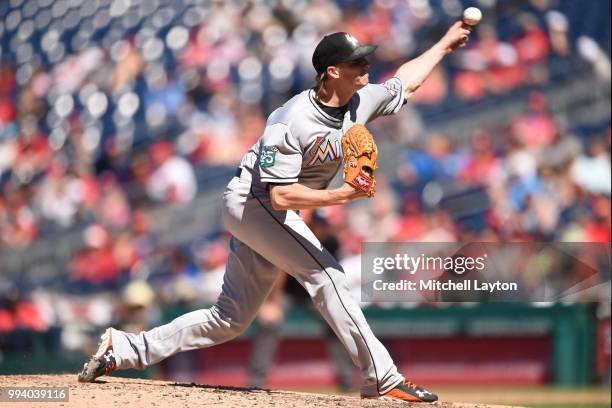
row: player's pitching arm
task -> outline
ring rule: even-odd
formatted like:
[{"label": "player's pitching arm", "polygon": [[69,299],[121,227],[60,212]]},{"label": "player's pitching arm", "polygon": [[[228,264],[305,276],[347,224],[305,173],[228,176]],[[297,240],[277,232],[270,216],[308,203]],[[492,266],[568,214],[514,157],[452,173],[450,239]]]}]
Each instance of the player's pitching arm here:
[{"label": "player's pitching arm", "polygon": [[435,67],[447,54],[459,47],[465,46],[472,28],[459,21],[452,25],[444,36],[433,46],[418,57],[403,64],[396,72],[394,76],[399,78],[404,88],[406,100],[419,88]]}]

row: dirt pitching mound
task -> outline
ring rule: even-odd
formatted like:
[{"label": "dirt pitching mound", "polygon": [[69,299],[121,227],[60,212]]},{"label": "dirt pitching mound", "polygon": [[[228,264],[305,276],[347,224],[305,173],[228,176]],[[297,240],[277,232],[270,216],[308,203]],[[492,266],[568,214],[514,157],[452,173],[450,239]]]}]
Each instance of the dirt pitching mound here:
[{"label": "dirt pitching mound", "polygon": [[[0,387],[69,387],[69,402],[53,402],[27,403],[29,407],[49,407],[54,406],[79,408],[84,407],[98,407],[102,408],[113,407],[135,408],[146,407],[179,407],[183,408],[206,407],[237,407],[321,408],[325,407],[344,408],[363,407],[367,408],[390,407],[423,408],[430,405],[422,404],[412,404],[372,400],[363,400],[356,397],[255,389],[181,383],[117,377],[102,377],[98,382],[89,384],[78,383],[76,374],[65,375],[22,375],[0,376]],[[497,405],[472,404],[453,402],[438,402],[435,406],[441,408],[508,408]],[[0,402],[0,406],[24,406],[23,403],[12,403]]]}]

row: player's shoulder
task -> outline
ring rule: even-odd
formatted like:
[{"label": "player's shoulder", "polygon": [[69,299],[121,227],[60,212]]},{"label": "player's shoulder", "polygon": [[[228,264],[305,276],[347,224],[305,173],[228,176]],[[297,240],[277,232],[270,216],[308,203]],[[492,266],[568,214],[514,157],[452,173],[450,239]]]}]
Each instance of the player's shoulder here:
[{"label": "player's shoulder", "polygon": [[401,92],[402,85],[401,80],[397,77],[391,77],[380,83],[370,83],[357,92],[360,94],[366,94],[383,90],[389,93],[394,96]]},{"label": "player's shoulder", "polygon": [[290,99],[271,113],[268,118],[267,123],[269,125],[282,123],[290,127],[294,125],[304,114],[304,109],[308,107],[306,103],[308,99],[307,91],[303,91]]}]

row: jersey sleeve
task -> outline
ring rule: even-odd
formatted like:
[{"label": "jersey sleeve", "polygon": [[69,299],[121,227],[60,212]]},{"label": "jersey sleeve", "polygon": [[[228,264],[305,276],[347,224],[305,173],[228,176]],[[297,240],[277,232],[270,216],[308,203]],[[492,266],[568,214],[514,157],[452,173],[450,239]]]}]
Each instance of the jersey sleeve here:
[{"label": "jersey sleeve", "polygon": [[404,100],[404,90],[400,78],[393,77],[381,84],[370,84],[366,86],[358,92],[359,96],[359,102],[358,113],[364,120],[364,122],[368,122],[380,116],[395,114],[403,106]]},{"label": "jersey sleeve", "polygon": [[298,181],[298,176],[301,170],[302,160],[302,153],[299,142],[293,136],[288,126],[281,123],[275,123],[267,126],[260,141],[258,162],[261,181],[265,183],[293,183]]}]

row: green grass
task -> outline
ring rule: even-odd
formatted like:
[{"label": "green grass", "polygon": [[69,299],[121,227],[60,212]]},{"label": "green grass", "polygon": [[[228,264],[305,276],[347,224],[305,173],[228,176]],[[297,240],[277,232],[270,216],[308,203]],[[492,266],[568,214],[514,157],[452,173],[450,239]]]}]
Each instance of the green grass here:
[{"label": "green grass", "polygon": [[583,387],[559,387],[551,386],[519,387],[449,387],[436,390],[441,397],[446,400],[489,404],[512,405],[530,408],[611,408],[610,397],[610,388],[597,386]]},{"label": "green grass", "polygon": [[577,404],[573,403],[565,404],[554,403],[555,404],[532,404],[522,405],[528,408],[610,408],[611,405],[607,403],[584,403]]}]

